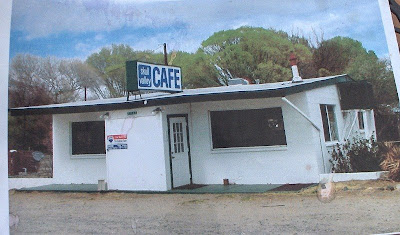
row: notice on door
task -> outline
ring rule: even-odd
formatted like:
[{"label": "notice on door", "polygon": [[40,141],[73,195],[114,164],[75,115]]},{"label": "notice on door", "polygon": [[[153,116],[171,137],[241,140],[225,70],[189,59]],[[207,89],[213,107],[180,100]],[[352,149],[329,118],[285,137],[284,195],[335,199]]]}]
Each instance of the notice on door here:
[{"label": "notice on door", "polygon": [[127,138],[127,134],[122,134],[118,135],[108,135],[107,138],[107,151],[112,150],[128,149]]}]

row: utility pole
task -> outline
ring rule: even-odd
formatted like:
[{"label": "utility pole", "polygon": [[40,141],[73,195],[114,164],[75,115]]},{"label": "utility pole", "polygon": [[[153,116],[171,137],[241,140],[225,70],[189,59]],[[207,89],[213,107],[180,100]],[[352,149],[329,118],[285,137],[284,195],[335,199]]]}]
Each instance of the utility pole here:
[{"label": "utility pole", "polygon": [[167,65],[168,65],[167,50],[167,44],[165,43],[163,44],[164,48],[164,64]]},{"label": "utility pole", "polygon": [[84,86],[84,101],[87,101],[87,88],[88,87]]}]

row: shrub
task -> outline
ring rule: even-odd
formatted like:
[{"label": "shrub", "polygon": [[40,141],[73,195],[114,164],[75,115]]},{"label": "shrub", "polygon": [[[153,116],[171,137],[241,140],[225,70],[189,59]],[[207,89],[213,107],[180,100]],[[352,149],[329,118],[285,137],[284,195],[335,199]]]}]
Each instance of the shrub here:
[{"label": "shrub", "polygon": [[332,159],[330,159],[332,166],[332,172],[340,173],[351,172],[361,172],[380,171],[381,169],[380,165],[382,152],[380,145],[379,145],[372,136],[370,139],[365,139],[358,137],[356,137],[351,140],[346,140],[344,144],[338,144],[332,152]]}]

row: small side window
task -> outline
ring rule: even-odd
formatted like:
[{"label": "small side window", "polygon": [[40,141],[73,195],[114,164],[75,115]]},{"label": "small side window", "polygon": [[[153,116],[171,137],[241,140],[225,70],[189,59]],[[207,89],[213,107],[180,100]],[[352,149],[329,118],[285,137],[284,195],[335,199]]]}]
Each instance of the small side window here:
[{"label": "small side window", "polygon": [[333,105],[329,105],[321,104],[320,106],[322,119],[324,132],[325,140],[326,141],[337,141],[338,139],[338,132],[336,116],[335,111],[335,106]]},{"label": "small side window", "polygon": [[365,129],[364,118],[364,112],[360,111],[358,111],[358,122],[359,128],[360,130],[364,130]]}]

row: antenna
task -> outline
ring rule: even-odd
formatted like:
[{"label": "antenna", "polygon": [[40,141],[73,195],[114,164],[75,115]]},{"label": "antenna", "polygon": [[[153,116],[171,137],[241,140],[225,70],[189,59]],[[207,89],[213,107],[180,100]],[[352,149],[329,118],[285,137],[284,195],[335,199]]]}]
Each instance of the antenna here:
[{"label": "antenna", "polygon": [[167,50],[167,44],[165,43],[163,44],[164,48],[164,64],[167,65],[168,65]]}]

